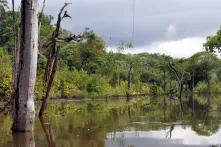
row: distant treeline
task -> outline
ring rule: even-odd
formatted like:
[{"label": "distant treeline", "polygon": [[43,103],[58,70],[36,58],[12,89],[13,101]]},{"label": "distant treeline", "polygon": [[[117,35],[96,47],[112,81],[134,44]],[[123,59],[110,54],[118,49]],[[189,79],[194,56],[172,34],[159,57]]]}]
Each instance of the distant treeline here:
[{"label": "distant treeline", "polygon": [[[64,98],[75,97],[89,97],[93,98],[105,96],[115,96],[151,94],[155,96],[165,94],[172,97],[178,97],[185,93],[197,92],[206,93],[221,93],[221,60],[217,58],[214,54],[206,51],[194,54],[192,57],[184,59],[175,59],[166,55],[144,53],[136,54],[124,54],[120,51],[123,49],[128,49],[128,46],[120,46],[118,52],[107,52],[104,40],[95,33],[87,28],[83,33],[86,41],[75,43],[63,43],[59,44],[60,50],[58,70],[54,81],[50,97],[60,97]],[[12,91],[12,84],[13,58],[16,36],[12,26],[19,29],[19,13],[16,12],[15,17],[16,23],[13,22],[12,17],[12,12],[8,11],[1,11],[2,15],[0,17],[0,94],[1,100],[10,98]],[[44,83],[43,77],[46,66],[48,50],[43,50],[39,49],[38,66],[37,83],[35,89],[36,100],[42,98]],[[49,16],[43,15],[41,23],[40,39],[39,44],[47,43],[55,27],[52,23],[53,17]],[[71,33],[64,29],[59,33],[66,35]],[[204,44],[208,46],[209,44]]]}]

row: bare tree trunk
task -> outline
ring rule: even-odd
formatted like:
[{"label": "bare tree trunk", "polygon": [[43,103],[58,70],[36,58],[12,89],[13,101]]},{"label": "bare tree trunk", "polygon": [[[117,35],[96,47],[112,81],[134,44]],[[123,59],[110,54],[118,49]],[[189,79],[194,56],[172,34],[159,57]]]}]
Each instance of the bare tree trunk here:
[{"label": "bare tree trunk", "polygon": [[128,90],[130,90],[131,84],[131,76],[132,66],[130,65],[128,72],[128,82],[127,87],[128,85]]},{"label": "bare tree trunk", "polygon": [[194,101],[194,95],[195,81],[195,75],[193,71],[192,78],[192,89],[191,93],[192,105],[192,112],[194,113],[195,110],[194,109],[195,102]]},{"label": "bare tree trunk", "polygon": [[183,82],[180,82],[180,86],[178,87],[180,87],[179,92],[179,98],[178,96],[179,100],[181,112],[183,112],[183,105],[182,101],[183,89]]},{"label": "bare tree trunk", "polygon": [[163,83],[164,97],[164,107],[165,109],[167,104],[166,103],[166,72],[167,71],[163,70]]},{"label": "bare tree trunk", "polygon": [[38,19],[37,14],[38,0],[21,0],[21,23],[20,48],[16,52],[16,62],[14,82],[13,107],[13,123],[12,130],[16,132],[20,132],[33,131],[34,116],[35,114],[34,101],[33,96],[36,77],[37,65],[37,61],[38,39]]},{"label": "bare tree trunk", "polygon": [[17,133],[13,134],[13,138],[14,146],[12,147],[35,147],[35,143],[34,136],[33,132],[24,132],[20,133]]},{"label": "bare tree trunk", "polygon": [[128,75],[128,79],[127,83],[128,81],[127,86],[128,89],[127,90],[126,96],[127,94],[127,100],[128,102],[130,98],[130,94],[131,82],[131,75],[132,69],[132,65],[129,65]]}]

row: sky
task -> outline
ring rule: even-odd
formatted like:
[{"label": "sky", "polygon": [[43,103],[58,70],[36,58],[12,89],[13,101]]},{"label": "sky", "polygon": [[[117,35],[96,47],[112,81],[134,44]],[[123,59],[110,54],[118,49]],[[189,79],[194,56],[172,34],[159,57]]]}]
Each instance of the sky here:
[{"label": "sky", "polygon": [[[135,5],[133,5],[133,0],[46,0],[46,4],[45,13],[55,16],[55,19],[60,8],[64,2],[71,2],[67,9],[69,14],[72,16],[72,19],[68,19],[63,22],[62,26],[70,31],[74,33],[79,33],[83,31],[86,26],[90,28],[105,40],[108,49],[118,47],[121,41],[132,42],[134,47],[125,51],[127,53],[137,53],[144,52],[165,54],[180,58],[183,57],[189,57],[196,52],[204,50],[202,44],[206,41],[206,37],[215,33],[219,28],[221,24],[221,0],[134,0]],[[133,37],[133,14],[134,16],[134,39]],[[43,2],[40,0],[39,5]],[[21,1],[17,1],[17,7],[19,2]]]}]

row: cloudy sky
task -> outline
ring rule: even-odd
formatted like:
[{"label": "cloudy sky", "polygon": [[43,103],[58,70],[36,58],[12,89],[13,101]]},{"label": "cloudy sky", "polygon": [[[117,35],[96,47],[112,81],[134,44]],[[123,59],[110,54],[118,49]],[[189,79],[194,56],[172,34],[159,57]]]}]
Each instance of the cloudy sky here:
[{"label": "cloudy sky", "polygon": [[[145,52],[166,54],[176,57],[187,57],[198,51],[203,50],[202,44],[205,40],[206,36],[213,34],[218,30],[221,24],[221,0],[135,0],[135,13],[134,42],[133,40],[134,47],[126,52],[134,53]],[[46,0],[46,7],[45,12],[54,16],[56,16],[60,8],[64,2],[70,2],[73,4],[68,7],[68,11],[72,18],[71,20],[64,20],[63,27],[73,32],[79,32],[83,31],[85,27],[89,27],[106,40],[107,45],[114,48],[114,47],[118,46],[121,41],[132,42],[133,18],[133,0]]]}]

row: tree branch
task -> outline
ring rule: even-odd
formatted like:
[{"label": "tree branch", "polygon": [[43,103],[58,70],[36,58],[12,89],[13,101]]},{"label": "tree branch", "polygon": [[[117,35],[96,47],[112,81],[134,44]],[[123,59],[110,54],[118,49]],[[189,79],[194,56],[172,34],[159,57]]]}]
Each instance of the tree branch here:
[{"label": "tree branch", "polygon": [[[56,27],[53,33],[52,34],[50,42],[47,44],[50,48],[48,58],[47,65],[45,71],[45,78],[44,76],[45,84],[44,95],[42,105],[39,114],[39,116],[42,116],[47,105],[47,99],[48,99],[52,84],[52,82],[53,82],[57,67],[57,64],[59,52],[59,48],[57,47],[57,43],[56,38],[60,37],[59,36],[61,20],[66,17],[62,17],[62,14],[64,10],[70,3],[65,3],[63,7],[61,9],[58,15],[58,21],[57,19]],[[65,15],[67,13],[66,11]]]}]

